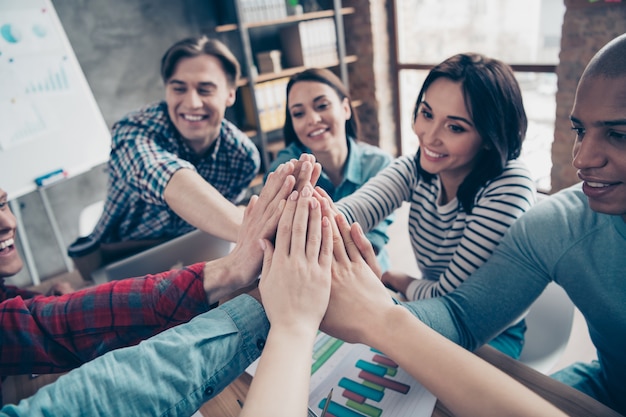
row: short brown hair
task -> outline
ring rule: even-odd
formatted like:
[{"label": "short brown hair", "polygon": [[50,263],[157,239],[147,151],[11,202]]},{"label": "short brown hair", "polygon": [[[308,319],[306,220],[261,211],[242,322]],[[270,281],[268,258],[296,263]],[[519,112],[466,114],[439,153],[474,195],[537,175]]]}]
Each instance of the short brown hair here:
[{"label": "short brown hair", "polygon": [[236,87],[241,74],[240,64],[235,56],[225,44],[216,39],[212,39],[203,35],[196,37],[190,37],[177,42],[166,51],[161,61],[161,75],[164,82],[167,82],[172,76],[179,61],[184,58],[190,58],[203,55],[209,55],[218,58],[222,64],[228,81],[231,87]]}]

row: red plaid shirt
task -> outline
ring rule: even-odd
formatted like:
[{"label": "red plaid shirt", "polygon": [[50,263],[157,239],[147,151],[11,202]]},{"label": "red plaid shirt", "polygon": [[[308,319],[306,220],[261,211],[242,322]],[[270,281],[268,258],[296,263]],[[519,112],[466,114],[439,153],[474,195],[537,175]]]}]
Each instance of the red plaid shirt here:
[{"label": "red plaid shirt", "polygon": [[39,373],[43,374],[67,371],[116,348],[133,345],[166,329],[184,322],[209,309],[208,301],[203,287],[203,262],[187,268],[139,278],[114,281],[61,296],[44,296],[0,284],[0,322],[2,327],[0,339],[0,376]]}]

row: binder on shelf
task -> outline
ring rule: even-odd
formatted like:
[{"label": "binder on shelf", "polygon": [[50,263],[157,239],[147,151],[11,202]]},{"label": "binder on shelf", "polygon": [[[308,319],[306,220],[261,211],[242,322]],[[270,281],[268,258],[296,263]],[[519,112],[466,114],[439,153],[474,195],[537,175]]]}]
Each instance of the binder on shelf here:
[{"label": "binder on shelf", "polygon": [[[285,120],[286,92],[286,86],[290,78],[286,77],[257,84],[254,88],[255,92],[255,97],[261,130],[267,132],[283,128]],[[254,108],[252,98],[251,90],[249,86],[243,86],[241,91],[247,122],[252,126],[257,127],[256,121],[254,117]]]},{"label": "binder on shelf", "polygon": [[281,28],[280,35],[282,49],[285,56],[285,62],[288,67],[296,67],[300,66],[311,67],[323,67],[336,65],[338,61],[336,30],[335,23],[333,18],[323,18],[314,20],[301,22]]},{"label": "binder on shelf", "polygon": [[287,8],[285,0],[240,0],[240,9],[242,21],[246,23],[252,23],[282,19],[287,17]]},{"label": "binder on shelf", "polygon": [[271,50],[257,53],[257,61],[260,74],[261,73],[277,73],[282,71],[281,56],[282,54],[280,50]]}]

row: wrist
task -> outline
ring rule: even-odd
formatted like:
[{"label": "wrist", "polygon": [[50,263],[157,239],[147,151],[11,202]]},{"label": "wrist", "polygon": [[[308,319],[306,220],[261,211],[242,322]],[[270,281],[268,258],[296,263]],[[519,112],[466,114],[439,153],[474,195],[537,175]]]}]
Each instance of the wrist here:
[{"label": "wrist", "polygon": [[363,343],[374,348],[384,352],[389,352],[389,347],[393,346],[397,338],[407,327],[406,323],[416,319],[406,308],[399,304],[393,304],[382,309],[373,320],[364,320],[364,324],[362,337]]},{"label": "wrist", "polygon": [[236,261],[229,255],[206,263],[203,269],[203,287],[208,298],[210,304],[217,302],[251,283],[252,279],[244,276],[244,271]]},{"label": "wrist", "polygon": [[270,337],[278,342],[283,342],[288,344],[297,343],[295,341],[303,346],[312,346],[317,335],[318,327],[304,325],[270,324],[270,330],[268,338]]}]

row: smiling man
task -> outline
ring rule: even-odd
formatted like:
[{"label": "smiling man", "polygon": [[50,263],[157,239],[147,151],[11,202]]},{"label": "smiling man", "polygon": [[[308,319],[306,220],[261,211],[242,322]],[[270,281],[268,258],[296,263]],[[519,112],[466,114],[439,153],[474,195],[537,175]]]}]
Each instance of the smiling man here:
[{"label": "smiling man", "polygon": [[[260,157],[257,148],[247,136],[224,118],[226,109],[234,104],[240,71],[239,63],[230,50],[221,42],[203,36],[179,41],[167,50],[161,61],[161,75],[165,85],[165,100],[130,113],[112,127],[112,149],[108,166],[109,176],[108,193],[103,213],[89,240],[95,247],[99,243],[110,260],[183,234],[196,228],[230,241],[236,240],[243,213],[233,205],[240,201],[245,190],[260,169]],[[70,246],[70,256],[76,255]]]}]

